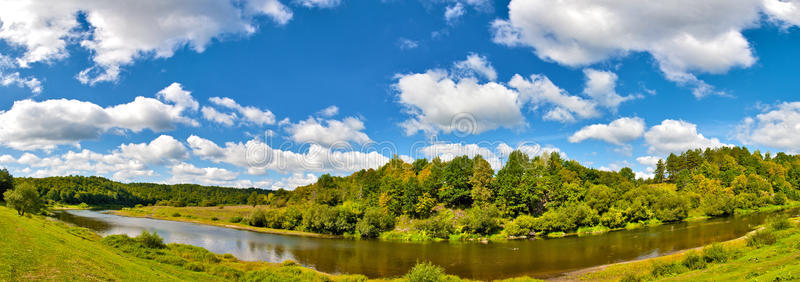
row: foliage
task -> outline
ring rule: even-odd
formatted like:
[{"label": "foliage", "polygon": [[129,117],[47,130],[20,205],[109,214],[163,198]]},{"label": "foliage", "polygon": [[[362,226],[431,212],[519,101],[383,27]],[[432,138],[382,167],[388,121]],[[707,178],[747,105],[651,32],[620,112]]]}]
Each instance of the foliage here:
[{"label": "foliage", "polygon": [[428,261],[423,263],[418,263],[407,273],[405,277],[408,281],[413,282],[429,282],[446,281],[446,276],[443,268],[439,266],[434,265]]},{"label": "foliage", "polygon": [[663,262],[653,262],[652,268],[651,275],[655,277],[662,277],[675,275],[680,274],[687,271],[687,268],[683,264],[676,262],[667,263]]},{"label": "foliage", "polygon": [[393,217],[384,213],[382,209],[378,208],[369,208],[364,214],[363,218],[357,223],[356,228],[357,232],[363,237],[368,238],[375,238],[379,236],[381,232],[388,231],[394,228],[395,221]]},{"label": "foliage", "polygon": [[461,223],[464,227],[465,231],[470,233],[484,235],[493,234],[500,229],[500,225],[499,210],[493,206],[487,206],[485,207],[475,207],[467,210],[467,215],[461,219]]},{"label": "foliage", "polygon": [[731,251],[727,248],[721,244],[715,243],[703,249],[702,255],[706,262],[711,263],[722,263],[726,262],[733,256]]},{"label": "foliage", "polygon": [[8,207],[16,210],[20,216],[24,215],[26,213],[37,213],[42,207],[38,192],[34,186],[28,183],[23,183],[18,185],[12,190],[7,190],[3,195]]},{"label": "foliage", "polygon": [[764,229],[753,232],[754,233],[747,237],[747,245],[753,247],[761,247],[767,245],[771,245],[775,243],[777,239],[773,231],[769,229]]},{"label": "foliage", "polygon": [[150,233],[145,230],[140,235],[135,238],[139,242],[146,247],[150,248],[159,249],[164,248],[167,246],[163,243],[163,239],[156,232]]},{"label": "foliage", "polygon": [[3,196],[6,191],[13,189],[13,176],[9,173],[7,169],[3,168],[5,169],[0,169],[0,200],[3,200]]},{"label": "foliage", "polygon": [[705,268],[707,264],[706,260],[700,255],[693,251],[690,251],[685,254],[683,259],[681,263],[687,268],[691,270],[697,270]]}]

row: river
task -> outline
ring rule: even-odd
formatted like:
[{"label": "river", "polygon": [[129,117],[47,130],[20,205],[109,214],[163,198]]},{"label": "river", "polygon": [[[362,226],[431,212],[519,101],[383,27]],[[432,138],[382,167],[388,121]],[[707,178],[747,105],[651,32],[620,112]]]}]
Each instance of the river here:
[{"label": "river", "polygon": [[121,234],[135,236],[146,230],[158,233],[168,243],[179,243],[200,246],[218,254],[229,253],[243,260],[278,262],[291,259],[305,266],[329,273],[363,274],[371,278],[399,276],[404,274],[417,262],[429,261],[445,268],[447,273],[466,278],[486,280],[529,275],[535,277],[549,277],[573,270],[617,262],[653,257],[676,251],[741,237],[773,214],[759,213],[742,216],[669,224],[632,230],[618,231],[599,235],[575,236],[553,239],[520,240],[498,243],[482,244],[478,243],[446,242],[411,243],[370,240],[328,239],[269,234],[199,224],[143,218],[127,217],[87,210],[60,211],[57,216],[60,220],[91,229],[100,235]]}]

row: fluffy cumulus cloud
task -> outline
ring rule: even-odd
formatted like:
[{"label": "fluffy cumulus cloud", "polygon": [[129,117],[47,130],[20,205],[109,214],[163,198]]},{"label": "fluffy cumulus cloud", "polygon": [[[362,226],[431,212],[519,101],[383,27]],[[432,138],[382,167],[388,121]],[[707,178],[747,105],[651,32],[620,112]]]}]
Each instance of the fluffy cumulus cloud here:
[{"label": "fluffy cumulus cloud", "polygon": [[223,168],[211,167],[196,167],[195,165],[187,163],[180,163],[172,166],[171,171],[172,177],[165,182],[170,183],[194,183],[206,185],[230,185],[238,176],[238,174]]},{"label": "fluffy cumulus cloud", "polygon": [[679,153],[691,149],[715,148],[732,145],[722,143],[718,138],[708,138],[699,133],[695,124],[690,123],[680,120],[674,120],[666,119],[661,124],[651,127],[644,135],[645,139],[649,146],[649,152],[654,153]]},{"label": "fluffy cumulus cloud", "polygon": [[284,177],[279,181],[271,185],[271,188],[276,190],[279,189],[283,189],[294,190],[296,187],[303,186],[315,183],[318,177],[313,174],[309,173],[294,173],[287,177]]},{"label": "fluffy cumulus cloud", "polygon": [[771,20],[786,28],[794,26],[800,26],[800,1],[794,0],[763,0],[762,5],[763,3],[764,10]]},{"label": "fluffy cumulus cloud", "polygon": [[637,157],[636,159],[640,164],[652,167],[655,167],[661,158],[654,156],[644,156],[640,157]]},{"label": "fluffy cumulus cloud", "polygon": [[[496,20],[492,25],[495,43],[511,46],[529,46],[542,59],[570,66],[584,66],[635,52],[646,52],[653,56],[667,79],[693,87],[695,96],[700,97],[717,92],[713,88],[696,77],[696,73],[723,73],[732,68],[751,66],[756,60],[750,45],[743,35],[742,30],[759,25],[762,0],[727,1],[723,0],[699,1],[684,0],[676,1],[598,1],[576,0],[554,2],[545,0],[512,0],[509,4],[509,18]],[[765,0],[777,7],[777,0]],[[773,10],[789,10],[782,7]],[[782,15],[791,14],[785,11]]]},{"label": "fluffy cumulus cloud", "polygon": [[43,89],[41,83],[37,78],[33,77],[22,77],[19,72],[6,73],[2,72],[2,68],[0,68],[0,85],[5,86],[14,86],[22,88],[28,88],[32,93],[37,94],[41,93]]},{"label": "fluffy cumulus cloud", "polygon": [[321,119],[310,117],[307,119],[299,122],[286,125],[285,130],[289,133],[292,140],[301,143],[312,143],[326,146],[330,146],[335,144],[344,145],[354,142],[359,144],[363,144],[372,141],[363,131],[365,127],[362,120],[354,117],[347,117],[342,120],[326,119]]},{"label": "fluffy cumulus cloud", "polygon": [[508,83],[496,82],[498,74],[486,57],[476,54],[469,54],[465,60],[454,63],[451,70],[434,69],[421,73],[400,74],[396,75],[397,82],[393,85],[398,94],[398,102],[405,107],[411,118],[400,124],[409,136],[421,131],[430,135],[442,132],[448,134],[453,132],[464,135],[476,134],[502,127],[511,129],[522,127],[527,124],[522,114],[523,108],[527,106],[542,111],[544,120],[568,123],[583,119],[600,117],[602,113],[600,106],[615,112],[620,103],[633,99],[633,96],[623,96],[615,92],[617,77],[613,72],[590,69],[585,70],[586,85],[582,96],[574,95],[559,87],[545,75],[535,74],[525,77],[515,73]]},{"label": "fluffy cumulus cloud", "polygon": [[180,160],[188,158],[188,151],[182,143],[171,136],[165,135],[161,135],[149,143],[127,144],[120,145],[119,152],[124,157],[141,161],[147,164],[163,164],[175,160]]},{"label": "fluffy cumulus cloud", "polygon": [[474,144],[454,143],[439,143],[426,146],[419,149],[415,154],[419,154],[419,157],[432,158],[438,157],[444,161],[449,161],[456,157],[465,155],[471,157],[479,155],[488,161],[493,169],[498,170],[502,168],[502,160],[506,157],[514,150],[518,150],[530,157],[534,157],[555,152],[560,153],[562,157],[566,158],[566,154],[563,154],[558,148],[550,146],[542,146],[538,144],[528,143],[520,143],[515,148],[503,142],[497,143],[483,142]]},{"label": "fluffy cumulus cloud", "polygon": [[[79,0],[48,1],[42,0],[27,0],[22,1],[4,1],[0,3],[0,39],[12,46],[20,48],[25,51],[14,59],[18,67],[25,68],[35,63],[61,60],[69,56],[68,46],[79,46],[90,52],[94,65],[80,72],[76,78],[85,83],[117,80],[122,67],[133,64],[135,60],[143,58],[169,58],[180,48],[188,47],[197,52],[203,52],[212,41],[228,35],[249,35],[257,29],[254,19],[265,14],[279,24],[286,24],[292,17],[292,11],[277,0],[222,1],[208,0],[128,1]],[[80,19],[84,15],[87,27],[82,27]]]},{"label": "fluffy cumulus cloud", "polygon": [[233,99],[226,97],[213,97],[208,100],[218,106],[234,111],[239,114],[231,113],[226,113],[227,117],[223,117],[219,111],[209,107],[204,107],[203,114],[205,119],[229,125],[233,123],[228,124],[229,119],[238,119],[245,123],[262,126],[265,125],[270,125],[275,123],[275,116],[270,110],[264,110],[251,106],[242,106]]},{"label": "fluffy cumulus cloud", "polygon": [[568,138],[569,142],[574,143],[578,143],[588,139],[593,139],[600,140],[617,145],[623,145],[642,136],[645,130],[645,124],[643,119],[636,117],[631,118],[627,117],[624,117],[619,119],[615,120],[608,124],[595,124],[584,127]]},{"label": "fluffy cumulus cloud", "polygon": [[47,149],[54,149],[57,145],[68,144],[78,145],[83,140],[100,138],[101,134],[112,129],[119,129],[137,132],[147,129],[156,132],[161,132],[174,129],[180,124],[195,126],[199,125],[196,121],[186,116],[184,105],[170,103],[160,100],[140,96],[135,98],[132,102],[104,108],[91,102],[62,99],[45,100],[40,102],[28,99],[15,102],[9,110],[0,112],[0,141],[4,146],[20,150]]},{"label": "fluffy cumulus cloud", "polygon": [[516,73],[512,78],[508,84],[519,92],[521,101],[531,103],[536,106],[553,105],[543,116],[543,120],[547,120],[563,122],[572,122],[576,121],[576,116],[583,119],[599,117],[602,113],[596,108],[596,103],[592,101],[579,96],[571,95],[563,89],[557,86],[547,77],[543,75],[534,74],[526,78]]},{"label": "fluffy cumulus cloud", "polygon": [[424,73],[417,73],[398,75],[397,82],[394,86],[398,93],[398,102],[405,107],[407,111],[412,117],[401,124],[409,136],[421,131],[431,134],[439,132],[449,133],[454,132],[466,135],[471,134],[477,134],[500,127],[513,128],[526,124],[521,113],[517,93],[498,83],[492,82],[481,83],[475,77],[459,77],[444,70],[430,70]]},{"label": "fluffy cumulus cloud", "polygon": [[737,136],[742,142],[750,144],[755,144],[796,152],[800,151],[800,116],[800,102],[787,102],[778,105],[773,109],[757,115],[755,118],[750,117],[746,118],[738,128]]},{"label": "fluffy cumulus cloud", "polygon": [[586,85],[584,89],[584,94],[596,101],[598,105],[611,109],[612,111],[616,111],[617,107],[622,103],[636,98],[633,96],[622,96],[616,92],[616,85],[618,78],[614,72],[591,69],[585,69],[584,73],[586,77]]},{"label": "fluffy cumulus cloud", "polygon": [[376,150],[369,150],[365,149],[361,151],[349,150],[340,150],[314,144],[301,148],[296,148],[299,152],[291,151],[285,148],[273,148],[268,144],[258,140],[251,140],[245,143],[239,142],[226,142],[223,147],[218,145],[213,141],[196,136],[190,136],[187,140],[193,154],[207,160],[217,163],[225,163],[247,169],[249,174],[258,175],[263,175],[269,170],[281,173],[336,172],[350,172],[362,169],[377,168],[390,160]]}]

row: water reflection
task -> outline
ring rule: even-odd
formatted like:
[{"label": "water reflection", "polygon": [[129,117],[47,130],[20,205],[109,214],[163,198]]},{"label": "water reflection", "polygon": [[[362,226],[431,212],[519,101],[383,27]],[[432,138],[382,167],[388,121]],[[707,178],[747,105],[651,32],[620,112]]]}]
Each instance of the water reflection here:
[{"label": "water reflection", "polygon": [[329,273],[358,273],[373,277],[400,276],[418,261],[428,261],[444,267],[448,273],[474,279],[492,279],[528,275],[542,277],[582,268],[627,260],[652,257],[675,251],[740,237],[764,221],[768,214],[757,214],[695,222],[685,222],[635,230],[614,232],[601,235],[541,240],[531,240],[486,244],[436,242],[426,243],[406,243],[363,240],[325,239],[275,235],[188,223],[139,218],[122,217],[93,211],[78,210],[61,212],[58,219],[89,228],[102,235],[119,234],[138,235],[143,230],[158,233],[167,241],[204,247],[215,253],[230,253],[243,260],[259,260],[277,262],[292,259],[304,265]]}]

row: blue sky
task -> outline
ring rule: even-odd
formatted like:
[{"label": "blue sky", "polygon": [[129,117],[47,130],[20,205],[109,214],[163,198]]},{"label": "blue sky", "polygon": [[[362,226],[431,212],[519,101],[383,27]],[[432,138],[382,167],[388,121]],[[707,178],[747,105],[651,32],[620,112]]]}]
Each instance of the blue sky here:
[{"label": "blue sky", "polygon": [[100,175],[121,181],[184,182],[242,187],[289,188],[310,183],[323,173],[343,175],[362,168],[377,167],[396,154],[404,158],[483,154],[498,168],[510,149],[520,149],[534,156],[555,150],[592,167],[609,170],[631,167],[642,178],[651,174],[656,159],[691,148],[743,145],[764,151],[797,153],[800,147],[800,104],[795,97],[798,91],[800,2],[771,0],[641,3],[570,1],[405,0],[384,1],[310,0],[185,1],[181,0],[127,3],[123,1],[61,1],[57,4],[32,0],[0,2],[0,164],[17,176]]}]

